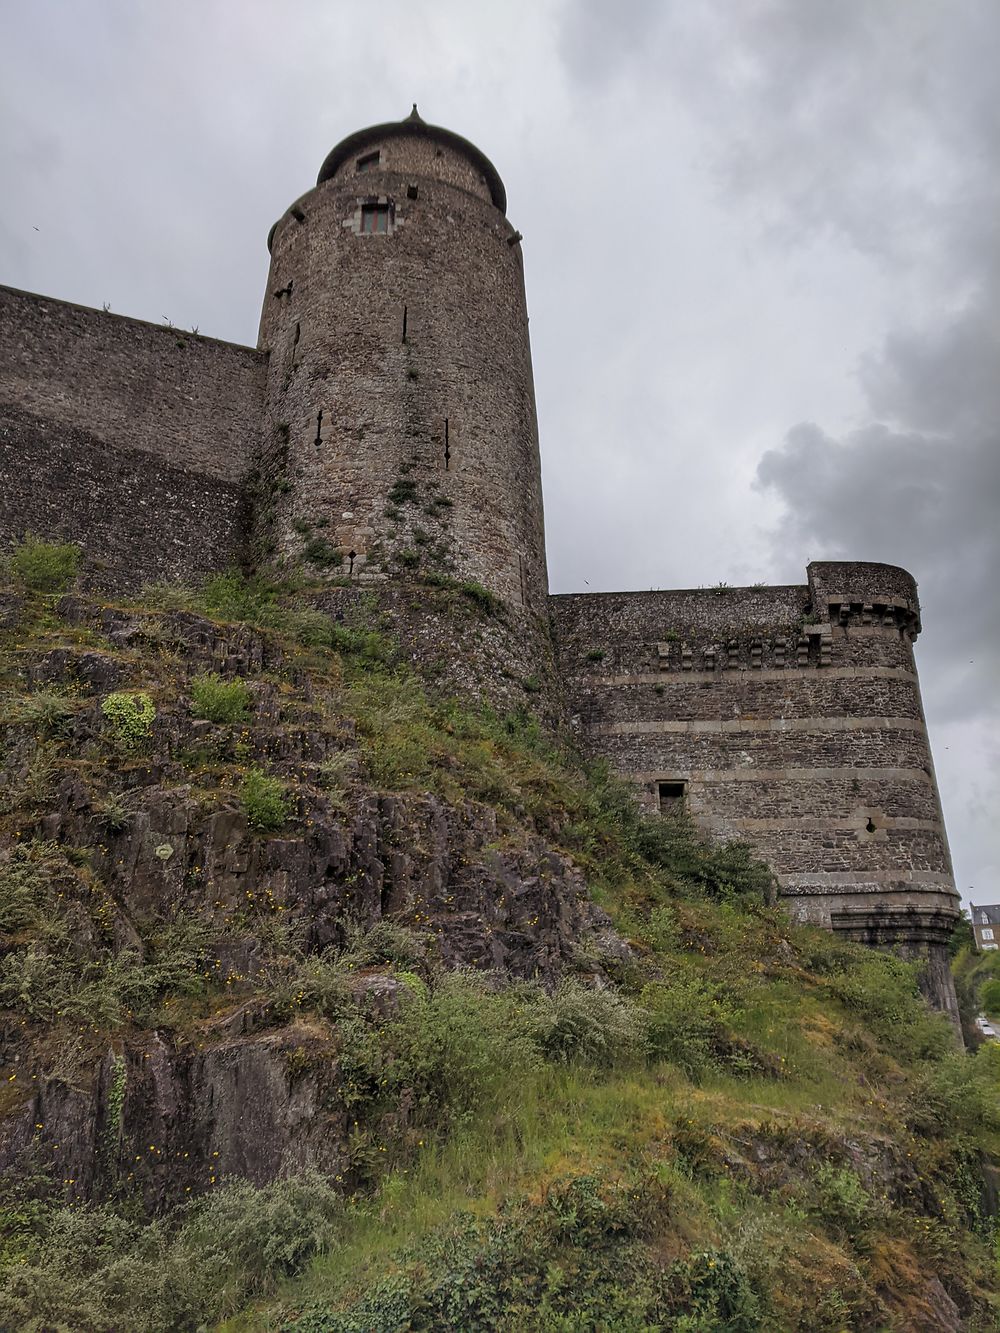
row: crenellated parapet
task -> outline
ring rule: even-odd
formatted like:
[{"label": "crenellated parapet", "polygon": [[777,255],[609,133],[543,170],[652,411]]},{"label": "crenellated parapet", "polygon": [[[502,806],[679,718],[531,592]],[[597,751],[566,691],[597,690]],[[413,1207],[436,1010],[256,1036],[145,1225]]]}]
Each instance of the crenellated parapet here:
[{"label": "crenellated parapet", "polygon": [[920,611],[916,582],[908,572],[896,566],[864,562],[813,562],[806,568],[812,614],[817,621],[828,621],[831,625],[896,630],[914,642],[920,631]]}]

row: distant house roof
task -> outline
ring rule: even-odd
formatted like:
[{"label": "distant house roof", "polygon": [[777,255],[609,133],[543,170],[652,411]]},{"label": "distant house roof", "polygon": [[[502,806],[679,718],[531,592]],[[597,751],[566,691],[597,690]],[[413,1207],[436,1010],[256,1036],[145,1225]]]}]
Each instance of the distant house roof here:
[{"label": "distant house roof", "polygon": [[971,905],[970,912],[972,923],[976,926],[1000,924],[1000,904],[993,905]]}]

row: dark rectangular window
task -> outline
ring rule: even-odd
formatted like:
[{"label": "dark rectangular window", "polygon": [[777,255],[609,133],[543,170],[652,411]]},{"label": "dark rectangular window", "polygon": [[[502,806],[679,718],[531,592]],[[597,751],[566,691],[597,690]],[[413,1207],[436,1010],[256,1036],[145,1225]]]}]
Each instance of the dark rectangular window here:
[{"label": "dark rectangular window", "polygon": [[362,206],[361,223],[361,230],[362,234],[388,233],[389,209],[388,205],[377,204]]},{"label": "dark rectangular window", "polygon": [[686,781],[678,781],[663,781],[658,783],[658,789],[659,809],[662,814],[675,814],[684,810],[687,785]]},{"label": "dark rectangular window", "polygon": [[379,165],[380,161],[380,150],[376,150],[361,157],[357,160],[356,167],[358,172],[362,172],[370,170]]}]

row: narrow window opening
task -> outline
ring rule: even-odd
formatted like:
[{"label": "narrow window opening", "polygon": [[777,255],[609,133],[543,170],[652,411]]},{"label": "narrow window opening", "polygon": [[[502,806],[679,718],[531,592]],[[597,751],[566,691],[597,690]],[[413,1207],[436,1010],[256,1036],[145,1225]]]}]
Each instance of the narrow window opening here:
[{"label": "narrow window opening", "polygon": [[348,553],[349,565],[349,575],[350,577],[353,573],[354,564],[358,554],[353,550]]},{"label": "narrow window opening", "polygon": [[291,215],[296,222],[300,224],[305,223],[305,215],[303,211],[296,206],[291,209]]},{"label": "narrow window opening", "polygon": [[389,229],[389,205],[385,204],[362,205],[361,216],[361,234],[386,234]]},{"label": "narrow window opening", "polygon": [[671,780],[658,783],[658,797],[660,814],[676,814],[682,812],[684,808],[687,786],[686,781]]},{"label": "narrow window opening", "polygon": [[867,832],[870,834],[874,833],[876,831],[876,827],[870,816],[865,827]]},{"label": "narrow window opening", "polygon": [[293,342],[293,348],[298,345],[300,338],[300,323],[296,322],[294,329]]},{"label": "narrow window opening", "polygon": [[368,171],[379,165],[380,161],[380,150],[375,150],[357,159],[356,167],[358,172],[363,172]]},{"label": "narrow window opening", "polygon": [[418,185],[410,183],[407,187],[407,198],[411,200],[416,200],[418,197]]},{"label": "narrow window opening", "polygon": [[444,454],[445,470],[449,470],[450,460],[449,419],[445,416],[444,423]]},{"label": "narrow window opening", "polygon": [[407,322],[408,314],[407,307],[404,303],[403,309],[402,326],[402,341],[404,344],[407,340]]},{"label": "narrow window opening", "polygon": [[317,416],[316,433],[314,443],[317,449],[321,447],[322,441],[322,430],[323,410],[320,409]]}]

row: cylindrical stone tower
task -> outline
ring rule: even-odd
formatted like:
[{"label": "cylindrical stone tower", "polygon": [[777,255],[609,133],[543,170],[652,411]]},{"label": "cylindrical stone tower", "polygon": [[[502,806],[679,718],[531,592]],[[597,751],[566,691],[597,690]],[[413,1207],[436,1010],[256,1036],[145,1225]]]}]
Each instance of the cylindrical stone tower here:
[{"label": "cylindrical stone tower", "polygon": [[270,270],[258,345],[270,354],[266,407],[270,437],[262,468],[271,555],[299,560],[333,582],[462,588],[503,604],[510,624],[542,623],[547,613],[547,580],[536,416],[519,235],[505,218],[505,190],[495,169],[480,151],[458,135],[422,122],[415,109],[409,118],[356,132],[333,149],[320,170],[317,185],[290,207],[272,229]]}]

